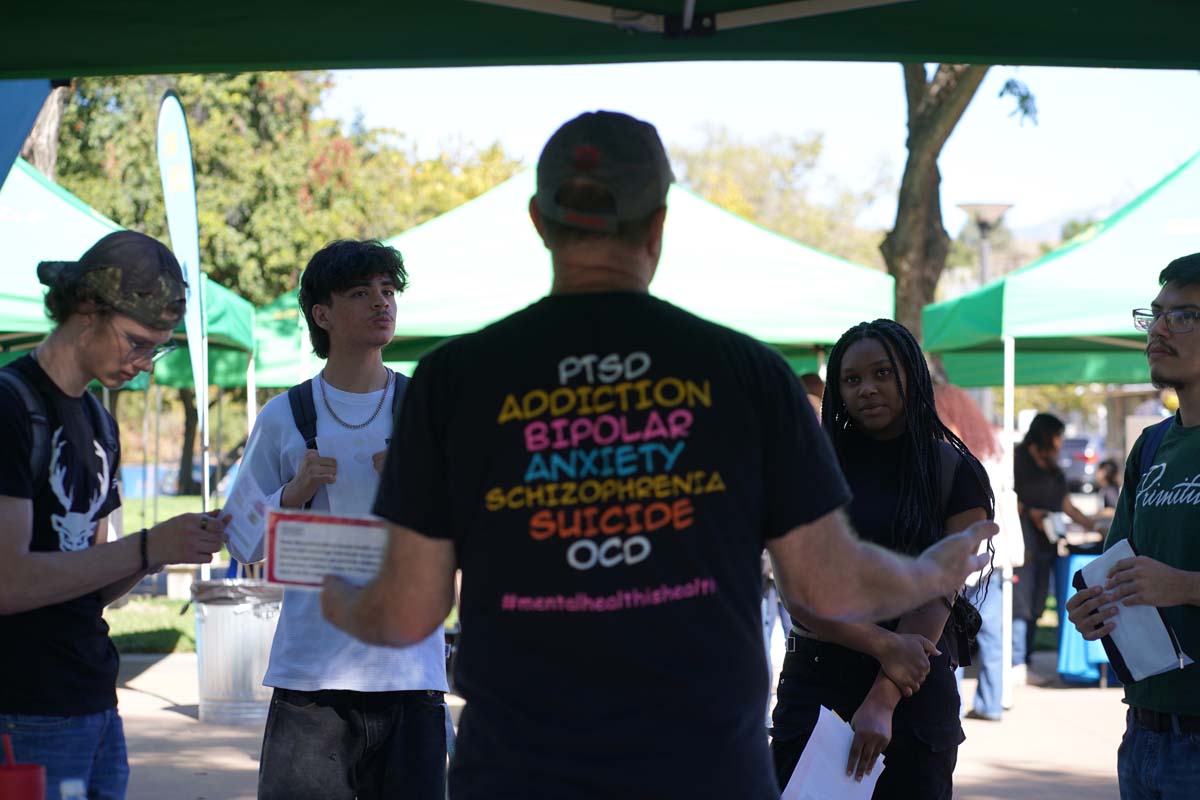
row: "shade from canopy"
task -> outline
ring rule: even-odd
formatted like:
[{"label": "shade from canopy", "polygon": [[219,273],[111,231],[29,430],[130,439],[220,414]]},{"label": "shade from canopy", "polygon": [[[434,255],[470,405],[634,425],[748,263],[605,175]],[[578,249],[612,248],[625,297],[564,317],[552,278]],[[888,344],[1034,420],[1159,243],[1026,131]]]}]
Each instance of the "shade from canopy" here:
[{"label": "shade from canopy", "polygon": [[[53,3],[15,3],[4,12],[9,34],[0,53],[0,78],[281,69],[589,63],[682,60],[845,60],[1193,68],[1200,66],[1194,31],[1200,28],[1200,4],[1170,0],[1142,0],[1134,7],[1124,0],[1046,3],[1041,0],[805,0],[783,4],[775,0],[697,0],[691,29],[684,30],[684,0],[609,0],[609,4],[523,0],[512,5],[549,9],[568,6],[596,11],[597,22],[464,0],[382,3],[348,0],[333,7],[321,0],[214,0],[182,9],[176,4],[121,0],[100,4],[78,0]],[[754,19],[774,12],[805,16],[737,27]]]},{"label": "shade from canopy", "polygon": [[1016,383],[1021,384],[1080,382],[1144,382],[1148,373],[1142,350],[1146,336],[1132,327],[1131,309],[1148,306],[1158,290],[1158,274],[1174,258],[1200,251],[1200,213],[1194,199],[1200,195],[1200,152],[1113,215],[1024,268],[960,298],[927,306],[922,315],[925,350],[942,355],[950,379],[962,385],[998,385],[1002,379],[1002,337],[1011,336],[1016,340]]}]

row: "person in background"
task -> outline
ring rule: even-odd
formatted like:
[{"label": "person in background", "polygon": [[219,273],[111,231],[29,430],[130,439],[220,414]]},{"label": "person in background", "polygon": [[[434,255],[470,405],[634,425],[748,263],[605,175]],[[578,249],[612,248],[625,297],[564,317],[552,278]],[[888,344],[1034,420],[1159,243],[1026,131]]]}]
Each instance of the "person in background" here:
[{"label": "person in background", "polygon": [[1037,622],[1045,609],[1054,562],[1057,555],[1057,543],[1047,531],[1051,513],[1063,512],[1073,521],[1090,531],[1096,522],[1077,508],[1070,497],[1065,476],[1057,463],[1066,426],[1057,416],[1040,412],[1033,419],[1023,440],[1014,453],[1014,487],[1017,497],[1025,550],[1023,565],[1014,571],[1012,651],[1015,680],[1024,682],[1032,655]]},{"label": "person in background", "polygon": [[1103,510],[1115,509],[1120,495],[1122,483],[1121,471],[1116,461],[1109,459],[1099,463],[1097,470],[1097,478],[1100,489],[1100,494]]},{"label": "person in background", "polygon": [[[1021,537],[1014,507],[1009,514],[1001,506],[1002,497],[996,496],[996,519],[1002,531],[992,539],[994,550],[993,567],[989,580],[983,583],[977,573],[969,577],[966,597],[978,609],[982,625],[977,635],[978,658],[974,660],[978,673],[978,683],[972,706],[964,716],[973,719],[999,722],[1003,715],[1003,612],[1002,597],[1004,567],[1010,566],[1011,548],[1008,544],[1014,534],[1019,548]],[[999,474],[1002,467],[1002,449],[992,428],[975,402],[965,390],[950,384],[935,384],[934,391],[938,415],[949,429],[962,440],[969,450],[983,465],[993,486],[1000,486]],[[962,667],[957,672],[961,681]]]},{"label": "person in background", "polygon": [[[953,654],[958,638],[946,629],[954,598],[953,591],[881,625],[832,622],[801,608],[792,608],[793,629],[777,692],[772,747],[779,786],[786,787],[824,705],[850,721],[855,733],[846,768],[859,779],[874,769],[881,753],[887,760],[874,793],[876,800],[919,797],[925,800],[950,800],[958,746],[963,740]],[[862,538],[897,552],[911,554],[993,515],[993,497],[985,471],[960,438],[947,428],[937,413],[930,374],[917,341],[905,327],[888,319],[851,327],[836,343],[829,357],[830,380],[823,398],[822,423],[853,492],[848,514]]]},{"label": "person in background", "polygon": [[804,388],[809,400],[819,417],[821,410],[822,399],[825,389],[825,381],[816,373],[804,373],[799,376],[799,379]]}]

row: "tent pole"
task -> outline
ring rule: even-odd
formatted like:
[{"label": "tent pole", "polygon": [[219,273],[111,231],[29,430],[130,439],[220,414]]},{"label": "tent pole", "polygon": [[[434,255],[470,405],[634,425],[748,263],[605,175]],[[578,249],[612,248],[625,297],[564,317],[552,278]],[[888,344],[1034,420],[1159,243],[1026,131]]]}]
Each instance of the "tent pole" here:
[{"label": "tent pole", "polygon": [[221,478],[222,459],[221,459],[223,436],[223,403],[224,394],[218,385],[217,392],[217,421],[216,430],[215,453],[216,464],[215,469],[215,478],[217,486],[213,490],[218,493],[218,501],[219,499],[219,485]]},{"label": "tent pole", "polygon": [[[246,374],[246,406],[247,422],[246,433],[248,437],[254,426],[256,420],[257,408],[256,385],[256,365],[257,345],[255,344],[252,351],[248,355],[248,364]],[[252,316],[252,331],[253,329],[253,314]]]},{"label": "tent pole", "polygon": [[[200,433],[202,453],[202,474],[201,487],[202,491],[201,504],[203,513],[208,513],[210,506],[210,497],[211,485],[209,472],[211,461],[211,446],[208,421],[209,416],[206,412],[203,416],[204,424],[201,428]],[[210,580],[211,574],[210,564],[202,564],[200,568],[200,580],[205,581]],[[204,386],[205,393],[203,398],[198,398],[198,402],[202,402],[207,405],[209,401],[209,394],[208,387]]]},{"label": "tent pole", "polygon": [[142,513],[143,527],[151,527],[145,524],[148,519],[148,509],[150,486],[149,438],[150,400],[151,383],[153,385],[153,377],[152,372],[148,374],[149,379],[143,397],[142,446],[142,457],[143,474],[142,483]]},{"label": "tent pole", "polygon": [[[1015,403],[1015,339],[1011,336],[1004,336],[1003,387],[1004,440],[1001,491],[1002,501],[1015,507],[1016,500],[1013,482],[1014,472],[1014,450],[1016,446]],[[1012,671],[1013,569],[1010,556],[1007,552],[1002,574],[1002,618],[1001,637],[1002,659],[1002,707],[1007,708],[1012,706]],[[1021,537],[1002,532],[1006,544],[1022,541]]]},{"label": "tent pole", "polygon": [[153,483],[153,524],[157,525],[159,519],[158,514],[158,501],[159,489],[157,481],[157,472],[160,462],[160,428],[162,408],[162,388],[160,384],[155,383],[156,404],[154,430],[155,428],[154,455],[154,465],[155,479]]}]

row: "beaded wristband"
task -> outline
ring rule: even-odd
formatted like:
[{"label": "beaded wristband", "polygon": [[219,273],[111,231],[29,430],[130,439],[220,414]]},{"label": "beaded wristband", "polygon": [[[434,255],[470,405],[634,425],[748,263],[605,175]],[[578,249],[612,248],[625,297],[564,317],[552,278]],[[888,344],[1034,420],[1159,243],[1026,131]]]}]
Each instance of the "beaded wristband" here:
[{"label": "beaded wristband", "polygon": [[139,540],[140,556],[140,572],[145,573],[149,573],[148,546],[148,530],[144,528],[139,532],[140,542]]}]

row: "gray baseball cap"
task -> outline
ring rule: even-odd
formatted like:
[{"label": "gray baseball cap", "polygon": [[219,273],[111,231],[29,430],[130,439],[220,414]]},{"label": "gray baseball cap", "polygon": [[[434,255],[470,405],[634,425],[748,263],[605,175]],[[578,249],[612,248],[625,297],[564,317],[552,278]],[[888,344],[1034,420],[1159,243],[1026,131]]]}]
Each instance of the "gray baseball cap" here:
[{"label": "gray baseball cap", "polygon": [[118,312],[156,330],[173,330],[183,317],[186,301],[186,284],[180,265],[171,251],[159,241],[143,234],[126,230],[109,234],[99,240],[76,261],[42,261],[37,268],[38,281],[48,286],[82,284],[93,291],[98,298]]},{"label": "gray baseball cap", "polygon": [[[584,113],[560,127],[547,142],[538,161],[536,202],[542,215],[563,225],[588,230],[611,232],[616,230],[620,222],[642,219],[664,206],[668,190],[674,178],[666,152],[654,126],[625,114],[608,111]],[[613,196],[614,206],[612,211],[581,210],[562,207],[558,201],[559,191],[570,181],[583,178],[606,189]]]}]

